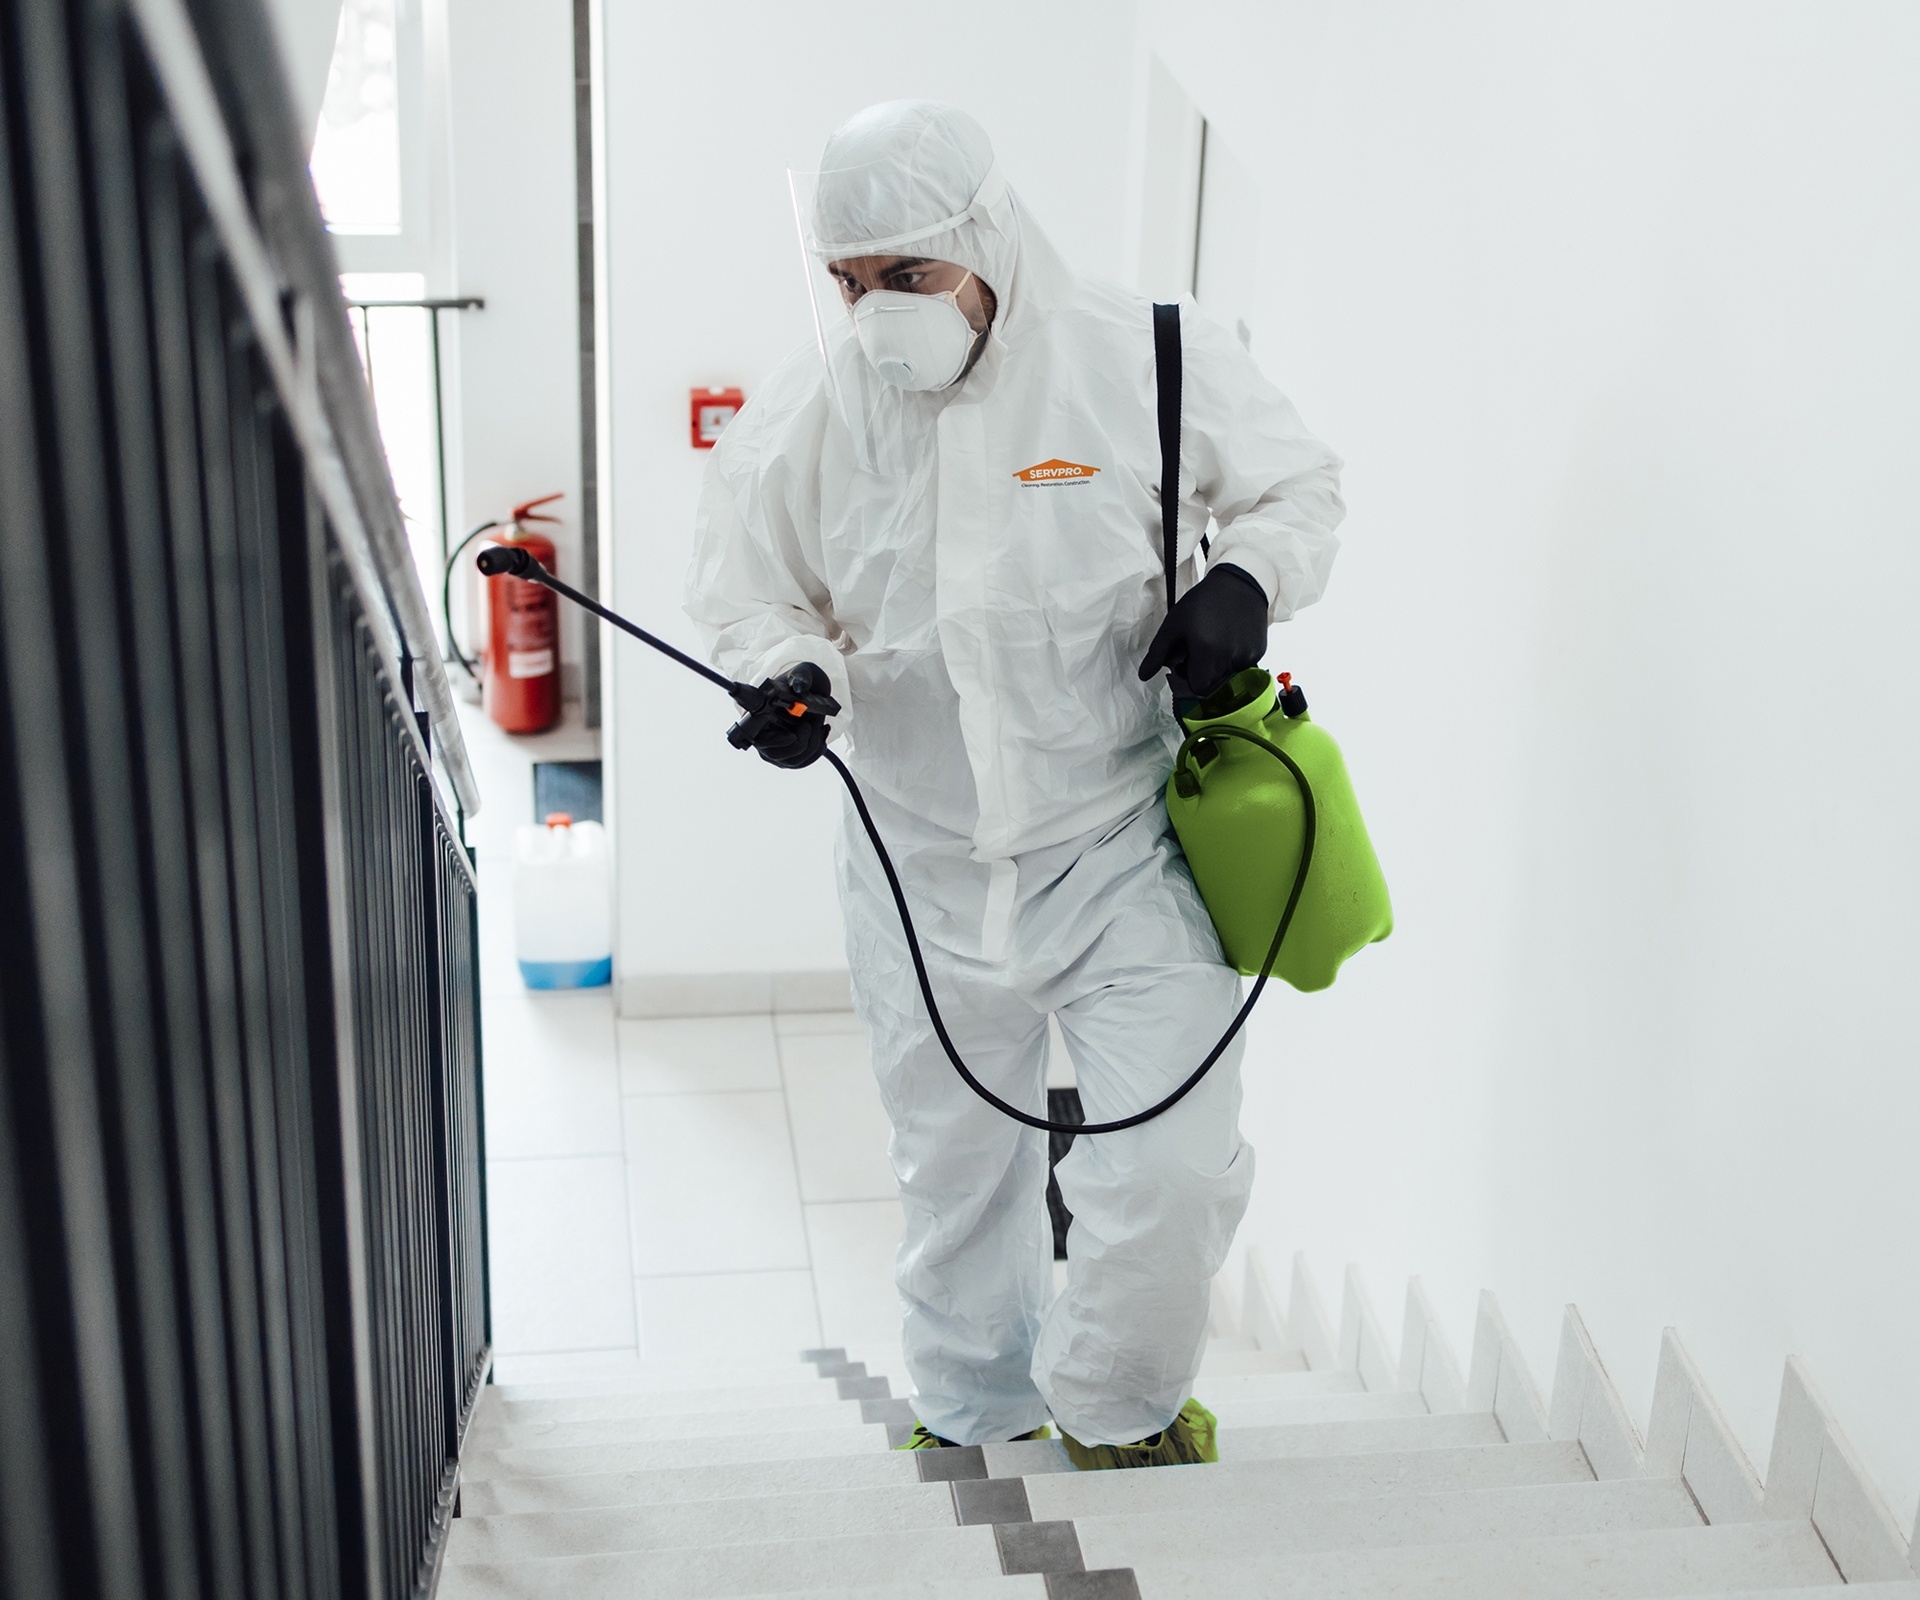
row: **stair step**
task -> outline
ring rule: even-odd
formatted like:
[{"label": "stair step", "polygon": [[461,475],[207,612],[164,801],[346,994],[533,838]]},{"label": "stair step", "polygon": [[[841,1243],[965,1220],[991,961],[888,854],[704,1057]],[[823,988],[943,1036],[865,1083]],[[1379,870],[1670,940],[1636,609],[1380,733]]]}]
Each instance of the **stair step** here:
[{"label": "stair step", "polygon": [[1284,1456],[1361,1454],[1381,1450],[1421,1449],[1474,1444],[1501,1444],[1506,1437],[1492,1414],[1471,1412],[1440,1414],[1423,1413],[1249,1426],[1224,1422],[1217,1439],[1222,1460],[1267,1459]]},{"label": "stair step", "polygon": [[[806,1376],[779,1382],[747,1382],[710,1387],[633,1387],[624,1380],[596,1380],[592,1384],[494,1387],[483,1390],[475,1424],[521,1427],[569,1421],[599,1421],[620,1418],[786,1410],[801,1406],[835,1406],[850,1398],[844,1391],[855,1386],[872,1389],[874,1399],[888,1380],[878,1376],[840,1380]],[[1237,1410],[1255,1402],[1365,1392],[1356,1373],[1287,1369],[1220,1374],[1197,1382],[1204,1403],[1218,1412],[1222,1406]]]},{"label": "stair step", "polygon": [[[1493,1415],[1486,1413],[1421,1414],[1408,1416],[1239,1428],[1223,1426],[1217,1438],[1222,1463],[1308,1456],[1324,1457],[1504,1444],[1505,1437]],[[984,1447],[989,1475],[996,1477],[1024,1476],[1075,1471],[1057,1439],[1003,1443]]]},{"label": "stair step", "polygon": [[437,1592],[442,1600],[632,1600],[635,1595],[673,1596],[677,1600],[739,1600],[758,1595],[884,1586],[887,1593],[911,1592],[910,1585],[1000,1579],[1001,1568],[993,1528],[983,1525],[894,1533],[604,1554],[490,1565],[448,1564]]},{"label": "stair step", "polygon": [[[1073,1519],[1088,1568],[1171,1566],[1200,1549],[1217,1558],[1253,1559],[1265,1566],[1334,1551],[1353,1553],[1398,1546],[1468,1544],[1701,1526],[1691,1500],[1678,1480],[1628,1479],[1499,1490],[1267,1505],[1258,1518],[1246,1515],[1246,1501]],[[823,1546],[864,1550],[874,1538],[909,1534],[939,1542],[954,1530],[952,1501],[942,1485],[697,1502],[673,1505],[462,1518],[454,1525],[447,1570],[475,1568],[525,1584],[527,1567],[577,1572],[589,1557],[677,1554],[693,1557],[741,1549],[799,1552],[779,1568],[803,1579],[820,1570],[805,1559]],[[1034,1505],[1036,1521],[1059,1508]],[[793,1588],[821,1588],[812,1580],[788,1583]],[[737,1572],[729,1581],[753,1583],[752,1575]],[[838,1583],[857,1576],[844,1564]]]},{"label": "stair step", "polygon": [[1215,1351],[1254,1352],[1260,1348],[1251,1335],[1213,1335],[1208,1342],[1208,1350]]},{"label": "stair step", "polygon": [[1197,1383],[1204,1383],[1215,1377],[1256,1373],[1302,1371],[1308,1370],[1305,1358],[1298,1350],[1208,1351],[1203,1358]]},{"label": "stair step", "polygon": [[[1235,1376],[1252,1373],[1307,1372],[1306,1358],[1296,1349],[1268,1350],[1247,1347],[1250,1341],[1234,1340],[1231,1347],[1223,1347],[1219,1341],[1211,1341],[1204,1352],[1195,1387],[1205,1384],[1215,1377]],[[912,1386],[902,1353],[897,1346],[859,1345],[846,1347],[849,1359],[864,1364],[868,1372],[893,1378],[896,1392],[908,1393]]]},{"label": "stair step", "polygon": [[[498,1398],[484,1414],[489,1420],[518,1425],[552,1422],[698,1413],[782,1409],[799,1406],[830,1405],[856,1396],[844,1395],[835,1380],[814,1377],[780,1384],[750,1385],[528,1399]],[[870,1378],[853,1381],[877,1392],[888,1380]]]},{"label": "stair step", "polygon": [[500,1447],[472,1443],[462,1463],[462,1478],[478,1481],[508,1478],[600,1473],[888,1453],[890,1449],[886,1428],[877,1426],[722,1435],[625,1443]]},{"label": "stair step", "polygon": [[1366,1393],[1365,1386],[1357,1372],[1341,1369],[1318,1371],[1301,1369],[1281,1372],[1205,1375],[1197,1378],[1194,1387],[1203,1404],[1218,1413],[1222,1406],[1231,1406],[1272,1399],[1289,1399],[1317,1395]]},{"label": "stair step", "polygon": [[665,1505],[709,1500],[893,1487],[919,1483],[917,1463],[912,1453],[888,1453],[600,1472],[474,1480],[462,1478],[462,1516],[479,1516],[631,1505]]},{"label": "stair step", "polygon": [[649,1367],[636,1363],[624,1369],[534,1380],[517,1380],[489,1386],[497,1396],[510,1400],[548,1399],[599,1394],[660,1393],[723,1386],[754,1387],[804,1381],[819,1381],[820,1373],[813,1364],[797,1362],[736,1367]]},{"label": "stair step", "polygon": [[1035,1477],[1026,1488],[1034,1520],[1062,1520],[1145,1512],[1255,1505],[1271,1511],[1296,1503],[1437,1494],[1593,1482],[1593,1474],[1583,1451],[1575,1441],[1472,1446],[1330,1457],[1310,1457],[1171,1467],[1156,1470],[1057,1474]]},{"label": "stair step", "polygon": [[966,1580],[955,1582],[921,1582],[891,1583],[880,1586],[839,1587],[813,1592],[818,1600],[1046,1600],[1049,1594],[1045,1576],[1030,1574],[986,1580]]},{"label": "stair step", "polygon": [[[825,1400],[819,1403],[724,1410],[677,1410],[613,1415],[589,1402],[497,1402],[476,1416],[470,1439],[472,1447],[492,1451],[518,1447],[558,1448],[743,1434],[859,1428],[867,1421],[876,1402]],[[1416,1393],[1399,1391],[1286,1393],[1271,1397],[1223,1397],[1216,1408],[1223,1430],[1425,1416],[1425,1401]],[[541,1407],[570,1408],[585,1403],[588,1415],[555,1418]],[[1238,1381],[1268,1385],[1292,1382],[1286,1374]],[[649,1397],[632,1397],[617,1404],[649,1404]],[[528,1405],[536,1407],[531,1420],[521,1420]],[[1323,1381],[1323,1374],[1300,1374],[1301,1378]]]},{"label": "stair step", "polygon": [[1427,1403],[1418,1392],[1390,1390],[1360,1392],[1292,1395],[1274,1398],[1219,1397],[1219,1403],[1203,1398],[1223,1429],[1291,1425],[1304,1423],[1420,1416],[1428,1415]]},{"label": "stair step", "polygon": [[1309,1555],[1163,1564],[1135,1569],[1142,1600],[1409,1600],[1488,1600],[1681,1600],[1754,1591],[1755,1600],[1779,1600],[1795,1586],[1838,1585],[1838,1574],[1813,1528],[1803,1520],[1613,1533],[1581,1534],[1319,1553]]},{"label": "stair step", "polygon": [[[1736,1591],[1716,1591],[1710,1595],[1691,1597],[1691,1600],[1838,1600],[1833,1589],[1841,1584],[1837,1576],[1832,1585],[1778,1589],[1744,1589]],[[1912,1580],[1886,1580],[1846,1585],[1852,1591],[1847,1600],[1920,1600],[1920,1579]]]},{"label": "stair step", "polygon": [[1090,1568],[1178,1563],[1200,1549],[1218,1557],[1246,1556],[1275,1561],[1313,1552],[1658,1529],[1696,1528],[1703,1525],[1693,1499],[1680,1479],[1634,1479],[1271,1505],[1252,1518],[1240,1503],[1075,1518],[1083,1553]]},{"label": "stair step", "polygon": [[689,1412],[557,1422],[511,1423],[477,1417],[470,1437],[479,1448],[494,1449],[517,1446],[556,1447],[605,1443],[635,1443],[666,1439],[694,1439],[708,1436],[801,1431],[825,1433],[864,1426],[862,1401],[831,1401],[819,1404],[713,1412]]},{"label": "stair step", "polygon": [[462,1517],[454,1521],[446,1559],[457,1564],[502,1564],[585,1555],[784,1541],[956,1527],[953,1497],[946,1484],[913,1484],[890,1487],[724,1499],[668,1504]]}]

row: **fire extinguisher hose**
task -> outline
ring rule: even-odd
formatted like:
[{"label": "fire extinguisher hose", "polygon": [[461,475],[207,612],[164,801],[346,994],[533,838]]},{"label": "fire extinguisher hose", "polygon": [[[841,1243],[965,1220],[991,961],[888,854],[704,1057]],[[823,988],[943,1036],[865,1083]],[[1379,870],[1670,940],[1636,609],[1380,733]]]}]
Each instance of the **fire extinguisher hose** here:
[{"label": "fire extinguisher hose", "polygon": [[[1015,1107],[992,1092],[971,1072],[951,1038],[934,995],[918,936],[897,871],[853,774],[831,748],[821,752],[843,782],[885,874],[902,925],[922,998],[942,1048],[961,1079],[982,1099],[1018,1123],[1050,1133],[1097,1135],[1136,1127],[1168,1111],[1197,1086],[1237,1036],[1268,983],[1307,882],[1316,838],[1316,812],[1311,786],[1298,764],[1276,745],[1246,730],[1217,726],[1212,733],[1241,738],[1267,751],[1286,767],[1298,787],[1303,803],[1303,840],[1299,865],[1270,947],[1254,985],[1224,1033],[1189,1076],[1163,1100],[1131,1116],[1101,1123],[1071,1124],[1039,1117]],[[541,584],[719,686],[750,712],[762,708],[768,698],[755,687],[734,682],[554,577],[523,551],[504,546],[481,552],[479,566],[488,576],[506,573]]]},{"label": "fire extinguisher hose", "polygon": [[450,596],[452,575],[459,557],[476,538],[503,525],[498,520],[490,520],[480,525],[467,534],[448,556],[443,572],[442,599],[442,611],[448,649],[453,659],[474,679],[478,680],[477,664],[464,655],[456,638],[451,619]]}]

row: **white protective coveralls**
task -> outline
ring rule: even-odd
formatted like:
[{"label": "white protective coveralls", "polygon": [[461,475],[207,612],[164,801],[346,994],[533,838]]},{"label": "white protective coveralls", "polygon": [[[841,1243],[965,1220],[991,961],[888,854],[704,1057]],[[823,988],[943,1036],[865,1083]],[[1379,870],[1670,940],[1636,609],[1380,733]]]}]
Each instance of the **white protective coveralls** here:
[{"label": "white protective coveralls", "polygon": [[[1161,796],[1179,738],[1164,677],[1142,684],[1136,667],[1164,614],[1153,318],[1143,297],[1072,274],[999,175],[986,134],[965,113],[930,102],[893,102],[862,112],[828,142],[813,223],[818,238],[882,243],[951,218],[950,228],[895,247],[834,253],[917,255],[970,268],[999,298],[984,353],[964,379],[937,393],[891,390],[837,328],[783,363],[723,435],[707,469],[685,602],[723,672],[753,683],[807,659],[825,669],[843,711],[833,729],[899,868],[949,1031],[977,1077],[1010,1102],[1043,1114],[1047,1015],[1058,1016],[1090,1122],[1131,1115],[1180,1084],[1229,1023],[1241,993],[1172,834]],[[1168,1425],[1190,1394],[1208,1323],[1208,1290],[1247,1202],[1255,1161],[1238,1130],[1240,1042],[1182,1103],[1139,1128],[1077,1140],[1057,1175],[1072,1217],[1066,1291],[1052,1301],[1046,1138],[983,1104],[954,1073],[932,1032],[883,875],[849,805],[838,856],[849,965],[885,1106],[906,1221],[896,1271],[918,1415],[934,1433],[962,1444],[1007,1439],[1053,1418],[1083,1444],[1131,1443]],[[1232,338],[1185,303],[1179,588],[1195,581],[1194,549],[1211,513],[1219,525],[1212,552],[1258,579],[1278,621],[1320,596],[1337,546],[1339,464]],[[1082,474],[1022,476],[1057,461]]]}]

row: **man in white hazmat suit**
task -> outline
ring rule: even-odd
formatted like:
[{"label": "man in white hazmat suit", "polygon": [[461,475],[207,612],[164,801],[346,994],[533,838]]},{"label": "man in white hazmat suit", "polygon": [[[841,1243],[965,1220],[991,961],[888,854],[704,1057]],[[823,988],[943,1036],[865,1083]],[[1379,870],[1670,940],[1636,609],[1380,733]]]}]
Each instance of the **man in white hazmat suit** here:
[{"label": "man in white hazmat suit", "polygon": [[[892,102],[861,112],[833,136],[801,211],[808,246],[832,300],[819,306],[821,342],[783,363],[722,436],[707,472],[685,602],[722,671],[751,683],[791,671],[844,709],[782,723],[759,746],[778,765],[806,765],[832,736],[859,779],[901,875],[947,1027],[976,1076],[1010,1103],[1043,1115],[1048,1015],[1059,1018],[1089,1122],[1119,1119],[1160,1100],[1189,1074],[1231,1020],[1241,993],[1173,836],[1161,795],[1179,739],[1163,668],[1201,695],[1264,653],[1267,628],[1321,595],[1336,546],[1338,464],[1236,342],[1185,305],[1177,607],[1164,594],[1153,315],[1142,297],[1071,273],[1000,175],[987,135],[964,112],[929,102]],[[1208,1325],[1208,1290],[1247,1203],[1255,1160],[1238,1132],[1240,1041],[1184,1101],[1143,1126],[1077,1140],[1056,1174],[1073,1221],[1065,1292],[1053,1300],[1045,1137],[984,1104],[957,1077],[933,1033],[884,876],[849,807],[838,856],[849,965],[885,1105],[906,1222],[896,1270],[922,1447],[1010,1440],[1057,1421],[1081,1466],[1212,1459],[1211,1418],[1189,1399]],[[1211,515],[1219,525],[1205,577],[1196,583],[1195,549]]]}]

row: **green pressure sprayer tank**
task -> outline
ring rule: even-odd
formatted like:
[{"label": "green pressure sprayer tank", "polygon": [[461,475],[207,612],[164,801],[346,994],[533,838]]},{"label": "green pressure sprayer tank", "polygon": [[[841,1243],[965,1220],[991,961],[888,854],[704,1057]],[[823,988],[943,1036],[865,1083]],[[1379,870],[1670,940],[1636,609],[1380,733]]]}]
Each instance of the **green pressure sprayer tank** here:
[{"label": "green pressure sprayer tank", "polygon": [[[1367,944],[1387,938],[1393,925],[1389,895],[1338,746],[1307,714],[1304,695],[1283,678],[1284,689],[1262,668],[1238,673],[1203,702],[1183,702],[1180,720],[1187,733],[1165,791],[1168,811],[1230,964],[1246,975],[1259,974],[1269,957],[1283,912],[1298,886],[1299,899],[1272,972],[1301,991],[1330,987],[1344,961]],[[1298,875],[1310,830],[1313,844],[1304,881]],[[1312,794],[1308,801],[1289,759]]]}]

